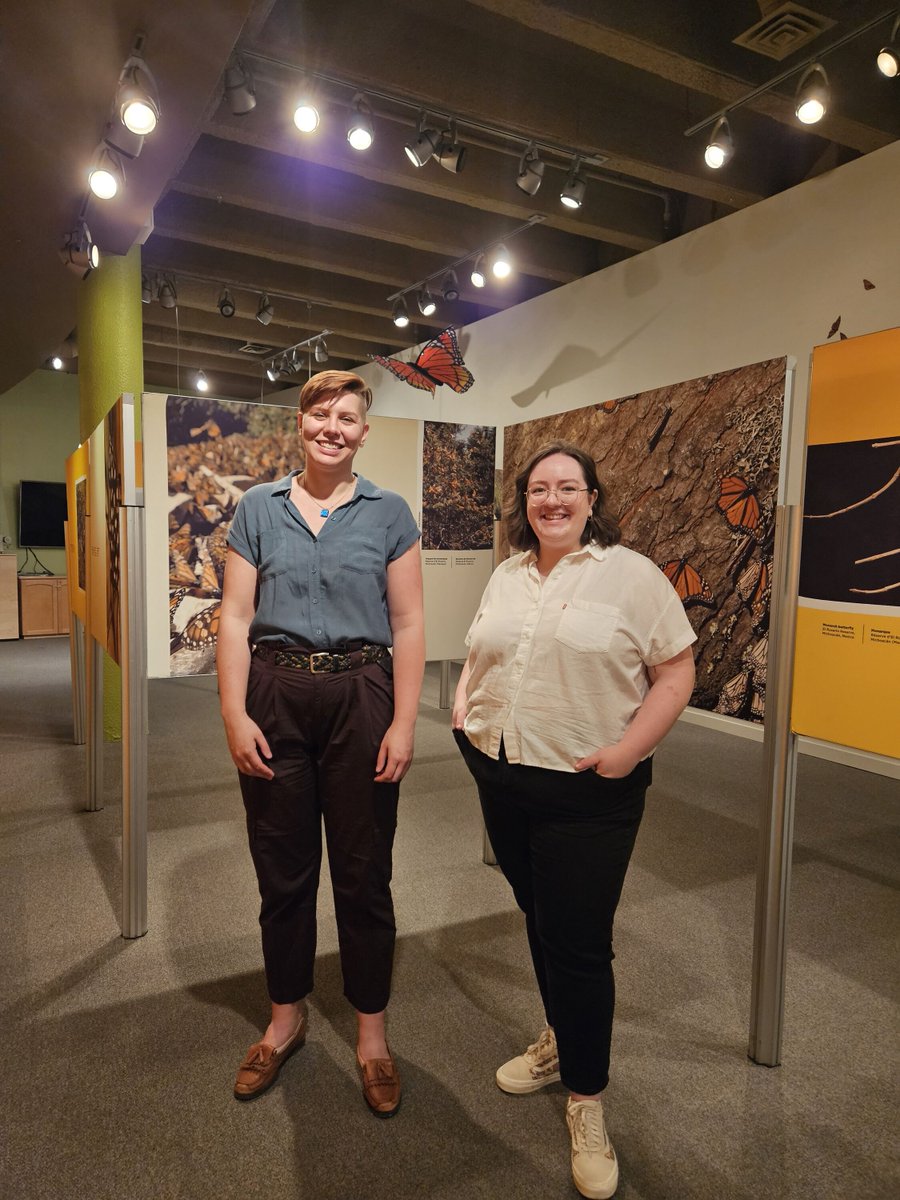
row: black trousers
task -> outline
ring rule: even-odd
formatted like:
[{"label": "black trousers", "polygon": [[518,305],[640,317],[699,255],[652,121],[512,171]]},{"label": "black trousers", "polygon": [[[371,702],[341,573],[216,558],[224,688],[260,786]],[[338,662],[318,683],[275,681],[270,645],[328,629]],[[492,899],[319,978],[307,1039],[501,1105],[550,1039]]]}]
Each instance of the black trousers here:
[{"label": "black trousers", "polygon": [[608,1084],[611,1037],[615,998],[612,939],[614,917],[643,812],[645,795],[652,773],[650,759],[640,763],[628,777],[618,780],[604,779],[592,771],[569,773],[508,763],[502,745],[498,761],[476,750],[461,731],[455,731],[456,740],[478,787],[486,828],[499,864],[525,916],[529,946],[548,1024],[555,1028],[562,1083],[572,1092],[591,1096]]},{"label": "black trousers", "polygon": [[393,717],[393,687],[389,672],[380,664],[360,665],[345,672],[319,675],[252,657],[246,711],[261,728],[272,750],[273,780],[239,775],[250,845],[261,897],[260,924],[268,990],[273,1003],[293,1003],[312,991],[316,945],[316,901],[322,854],[322,826],[324,822],[336,916],[345,996],[359,1012],[378,1013],[388,1004],[395,938],[395,925],[390,883],[400,784],[373,783],[379,745]]}]

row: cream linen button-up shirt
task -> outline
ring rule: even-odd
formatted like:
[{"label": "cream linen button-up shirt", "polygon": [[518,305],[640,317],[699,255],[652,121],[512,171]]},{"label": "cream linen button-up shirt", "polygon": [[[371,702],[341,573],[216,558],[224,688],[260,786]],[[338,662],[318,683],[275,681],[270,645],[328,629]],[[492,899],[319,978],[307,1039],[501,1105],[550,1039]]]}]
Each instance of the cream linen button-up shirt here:
[{"label": "cream linen button-up shirt", "polygon": [[501,739],[509,762],[574,773],[574,763],[592,751],[619,741],[650,688],[646,668],[667,662],[697,639],[672,584],[648,558],[619,545],[605,549],[592,544],[566,555],[542,582],[533,552],[517,553],[494,571],[466,639],[470,647],[465,734],[477,749],[497,760]]}]

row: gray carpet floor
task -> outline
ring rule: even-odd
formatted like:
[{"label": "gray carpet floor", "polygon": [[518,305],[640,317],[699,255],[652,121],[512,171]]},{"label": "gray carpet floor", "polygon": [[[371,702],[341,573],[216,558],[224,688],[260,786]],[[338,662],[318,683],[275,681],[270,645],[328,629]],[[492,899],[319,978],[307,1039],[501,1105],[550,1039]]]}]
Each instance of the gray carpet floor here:
[{"label": "gray carpet floor", "polygon": [[[0,643],[0,902],[0,1001],[6,1053],[0,1115],[2,1193],[18,1200],[150,1200],[261,1197],[271,1200],[402,1200],[415,1197],[573,1199],[561,1086],[527,1097],[506,1097],[492,1082],[495,1066],[524,1047],[541,1025],[522,924],[501,874],[481,862],[481,825],[473,790],[439,706],[437,665],[429,666],[417,737],[417,759],[404,785],[395,860],[395,897],[400,932],[389,1035],[405,1082],[404,1104],[396,1119],[379,1123],[365,1111],[355,1078],[352,1016],[342,996],[329,887],[323,881],[316,983],[309,1039],[265,1098],[239,1105],[230,1096],[235,1067],[266,1021],[255,882],[245,845],[241,802],[219,724],[213,680],[195,679],[151,683],[149,934],[132,942],[119,937],[120,869],[119,746],[107,747],[107,808],[83,812],[84,750],[72,744],[66,639]],[[897,784],[813,759],[800,762],[782,1067],[767,1070],[746,1059],[761,747],[752,742],[681,725],[657,754],[654,785],[616,924],[618,1005],[612,1080],[604,1101],[621,1168],[620,1200],[738,1200],[897,1196]]]}]

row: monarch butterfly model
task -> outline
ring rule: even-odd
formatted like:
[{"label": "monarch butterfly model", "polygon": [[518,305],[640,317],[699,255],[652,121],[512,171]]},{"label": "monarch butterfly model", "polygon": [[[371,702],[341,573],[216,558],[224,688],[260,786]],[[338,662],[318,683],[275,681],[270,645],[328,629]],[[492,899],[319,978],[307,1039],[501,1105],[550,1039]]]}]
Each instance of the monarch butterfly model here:
[{"label": "monarch butterfly model", "polygon": [[697,570],[682,558],[677,560],[670,560],[660,568],[672,584],[685,607],[695,604],[702,604],[714,608],[715,601],[708,585]]},{"label": "monarch butterfly model", "polygon": [[474,377],[465,364],[459,348],[455,330],[450,326],[425,345],[414,362],[407,363],[396,359],[375,355],[373,359],[397,377],[417,389],[435,392],[437,386],[446,385],[459,394],[467,391],[474,382]]},{"label": "monarch butterfly model", "polygon": [[754,490],[742,476],[730,475],[722,478],[719,485],[719,496],[716,503],[730,525],[739,532],[752,535],[756,535],[760,522],[760,506]]}]

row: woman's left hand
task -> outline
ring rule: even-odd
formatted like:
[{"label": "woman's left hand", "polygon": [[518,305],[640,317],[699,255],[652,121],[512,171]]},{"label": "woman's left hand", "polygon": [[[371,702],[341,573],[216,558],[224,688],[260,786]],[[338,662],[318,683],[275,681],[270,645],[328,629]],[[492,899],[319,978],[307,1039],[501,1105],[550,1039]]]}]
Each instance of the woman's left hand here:
[{"label": "woman's left hand", "polygon": [[620,744],[615,744],[603,748],[592,753],[577,761],[574,765],[576,771],[592,770],[603,777],[616,779],[627,777],[635,768],[639,760],[632,752],[622,748]]},{"label": "woman's left hand", "polygon": [[384,783],[400,783],[412,763],[414,743],[414,728],[393,723],[386,732],[381,743],[376,764],[375,782]]}]

